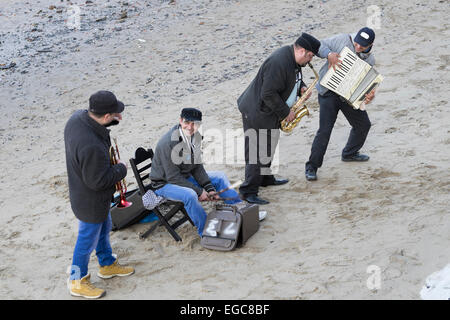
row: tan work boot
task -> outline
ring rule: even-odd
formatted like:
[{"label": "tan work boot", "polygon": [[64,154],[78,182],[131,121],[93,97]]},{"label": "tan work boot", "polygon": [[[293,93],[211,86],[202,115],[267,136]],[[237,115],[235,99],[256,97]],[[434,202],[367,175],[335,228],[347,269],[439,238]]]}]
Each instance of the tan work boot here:
[{"label": "tan work boot", "polygon": [[119,264],[117,258],[116,261],[112,264],[108,266],[106,266],[100,267],[99,271],[97,274],[100,278],[107,279],[111,278],[115,276],[126,276],[130,275],[134,273],[134,268],[132,267],[126,266],[122,266]]},{"label": "tan work boot", "polygon": [[70,280],[69,285],[70,294],[74,296],[95,299],[102,297],[106,292],[105,290],[98,288],[91,284],[90,279],[90,274],[89,274],[79,280]]}]

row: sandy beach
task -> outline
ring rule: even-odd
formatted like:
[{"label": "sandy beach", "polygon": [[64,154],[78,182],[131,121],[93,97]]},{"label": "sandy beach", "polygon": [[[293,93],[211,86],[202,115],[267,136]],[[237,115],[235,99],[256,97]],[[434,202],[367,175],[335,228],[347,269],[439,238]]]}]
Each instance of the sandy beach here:
[{"label": "sandy beach", "polygon": [[[137,273],[127,278],[99,279],[96,255],[91,256],[90,269],[92,283],[107,290],[107,299],[419,299],[426,277],[450,263],[450,110],[448,85],[450,81],[450,7],[448,1],[433,0],[422,3],[380,0],[371,6],[362,0],[342,1],[191,0],[159,1],[2,1],[0,5],[0,164],[1,206],[0,225],[0,299],[82,299],[70,296],[66,286],[67,268],[71,263],[78,225],[69,203],[63,136],[64,125],[74,110],[87,109],[89,96],[97,90],[111,90],[126,105],[121,124],[112,128],[111,136],[117,137],[122,159],[130,159],[137,147],[154,148],[159,138],[176,123],[183,106],[202,109],[205,155],[223,148],[226,152],[207,161],[206,170],[223,170],[232,182],[244,178],[244,163],[238,159],[240,150],[231,158],[224,139],[228,133],[242,130],[242,120],[235,101],[251,81],[265,58],[278,48],[293,43],[303,31],[322,39],[341,32],[353,33],[369,23],[375,23],[375,68],[385,77],[376,98],[367,108],[372,126],[362,151],[371,156],[367,163],[345,163],[339,158],[351,128],[343,115],[339,114],[317,182],[306,182],[304,169],[318,125],[319,117],[316,89],[307,104],[311,115],[303,119],[291,135],[282,135],[279,144],[277,176],[290,178],[288,185],[261,188],[260,196],[272,202],[263,208],[269,212],[257,233],[242,247],[230,252],[221,252],[204,249],[194,228],[186,223],[179,230],[184,241],[177,243],[162,226],[146,240],[139,239],[139,233],[147,230],[150,224],[137,224],[129,228],[111,233],[111,243],[121,262],[135,267]],[[127,177],[128,189],[138,188],[130,166]],[[306,67],[304,73],[307,85],[313,78],[313,73]],[[311,62],[318,71],[324,62],[316,57]]]}]

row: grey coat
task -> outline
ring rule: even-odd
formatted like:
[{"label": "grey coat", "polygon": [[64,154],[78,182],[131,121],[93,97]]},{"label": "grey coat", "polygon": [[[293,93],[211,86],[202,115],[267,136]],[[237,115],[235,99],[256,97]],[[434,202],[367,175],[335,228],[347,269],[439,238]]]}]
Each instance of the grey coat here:
[{"label": "grey coat", "polygon": [[[153,188],[159,188],[168,183],[193,189],[200,197],[204,188],[207,192],[215,190],[203,166],[201,156],[201,143],[202,137],[199,132],[195,132],[193,141],[196,147],[192,150],[183,140],[179,131],[179,125],[175,125],[159,140],[155,149],[151,168],[150,177]],[[186,179],[191,176],[198,182],[201,187],[198,187]]]}]

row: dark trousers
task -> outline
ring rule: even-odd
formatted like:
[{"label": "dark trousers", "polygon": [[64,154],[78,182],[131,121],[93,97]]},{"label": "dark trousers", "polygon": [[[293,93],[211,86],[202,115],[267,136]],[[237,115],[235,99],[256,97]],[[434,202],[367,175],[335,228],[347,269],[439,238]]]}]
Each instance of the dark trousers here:
[{"label": "dark trousers", "polygon": [[330,91],[322,95],[318,95],[318,99],[320,107],[319,128],[314,139],[309,160],[306,164],[306,169],[311,168],[316,170],[322,166],[323,160],[329,141],[339,110],[341,110],[352,128],[347,143],[342,152],[343,157],[354,155],[361,149],[365,142],[366,138],[371,126],[371,124],[366,111],[356,110],[339,97],[338,95]]},{"label": "dark trousers", "polygon": [[245,180],[239,188],[239,191],[243,196],[254,195],[258,194],[259,187],[269,184],[274,181],[274,177],[271,173],[270,167],[279,138],[279,129],[265,129],[255,128],[246,116],[242,115],[245,138]]}]

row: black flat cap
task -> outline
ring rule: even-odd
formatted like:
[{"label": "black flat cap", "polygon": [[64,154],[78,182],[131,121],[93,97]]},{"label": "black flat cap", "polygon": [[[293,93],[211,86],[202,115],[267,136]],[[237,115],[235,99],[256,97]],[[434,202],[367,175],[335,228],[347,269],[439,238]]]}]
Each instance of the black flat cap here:
[{"label": "black flat cap", "polygon": [[321,44],[319,40],[312,36],[306,33],[302,33],[300,37],[295,41],[296,45],[300,46],[305,49],[312,52],[316,55],[317,55],[319,49]]},{"label": "black flat cap", "polygon": [[183,109],[182,109],[180,117],[188,121],[201,121],[202,119],[202,113],[200,110],[193,108],[185,108]]}]

